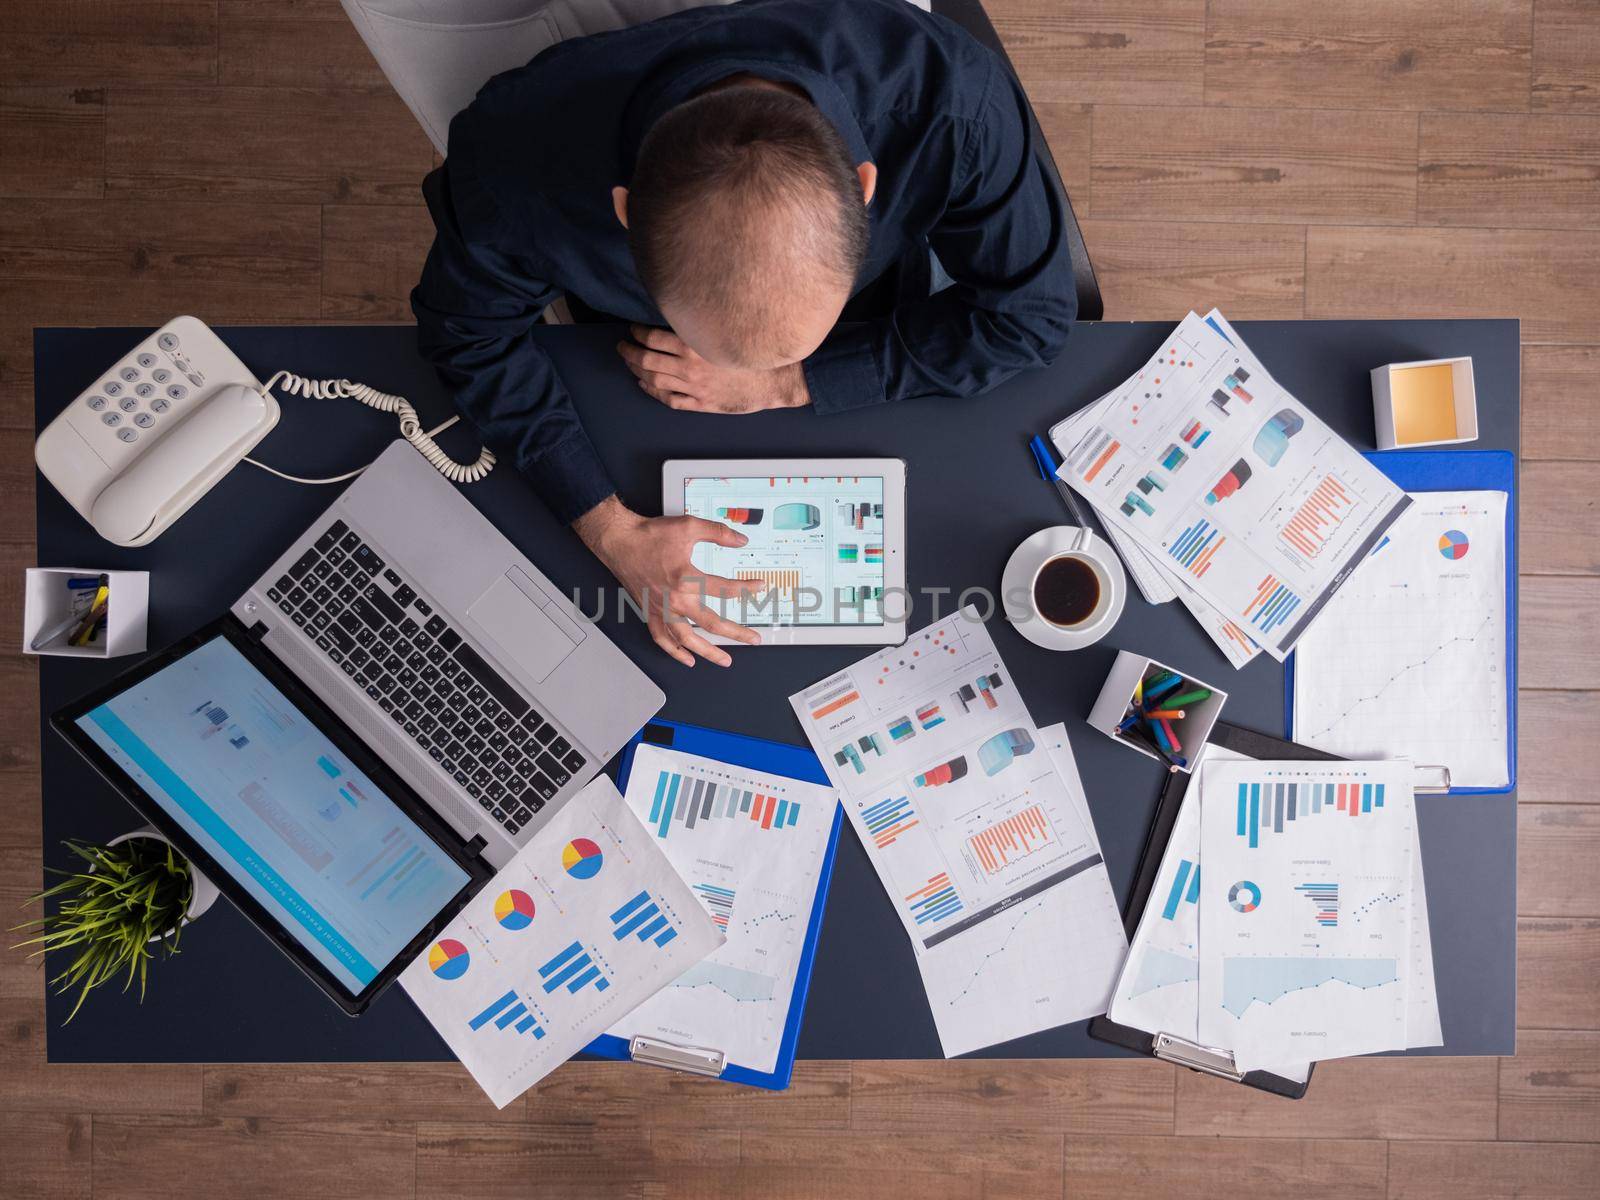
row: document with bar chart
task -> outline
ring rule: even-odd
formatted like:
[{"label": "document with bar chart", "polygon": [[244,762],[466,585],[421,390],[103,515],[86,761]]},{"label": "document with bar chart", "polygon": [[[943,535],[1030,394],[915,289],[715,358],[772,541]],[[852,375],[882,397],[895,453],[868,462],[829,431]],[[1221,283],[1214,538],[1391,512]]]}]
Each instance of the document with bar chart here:
[{"label": "document with bar chart", "polygon": [[1204,319],[1191,312],[1141,370],[1070,424],[1075,438],[1065,445],[1060,476],[1092,503],[1109,527],[1127,533],[1253,641],[1281,662],[1339,587],[1410,502],[1405,494],[1277,383],[1217,312]]},{"label": "document with bar chart", "polygon": [[775,1070],[793,996],[808,921],[813,907],[838,799],[833,789],[642,743],[634,751],[625,800],[728,940],[610,1028],[610,1034],[626,1039],[637,1035],[722,1050],[729,1062],[763,1073]]},{"label": "document with bar chart", "polygon": [[[1003,945],[1009,958],[1060,954],[1078,934],[1092,942],[1106,925],[1097,902],[1057,912],[1058,897],[1045,895],[1085,875],[1081,887],[1094,890],[1106,873],[1093,832],[1046,747],[984,625],[969,608],[914,633],[903,645],[884,650],[790,698],[918,954],[947,1055],[1018,1036],[1027,1020],[1046,1019],[1041,1028],[1101,1012],[1125,945],[1112,903],[1109,909],[1116,944],[1103,955],[1084,953],[1070,993],[1058,989],[1055,1004],[1030,1007],[1014,994],[1009,1003],[1029,1016],[1018,1022],[992,1004],[940,1009],[940,994],[989,995],[976,989],[980,976],[1000,973],[995,957]],[[1038,910],[1038,922],[1021,923],[1018,914]]]},{"label": "document with bar chart", "polygon": [[[953,1056],[1099,1014],[1106,1009],[1112,984],[1128,948],[1120,912],[1104,865],[1077,874],[1017,904],[964,934],[918,954],[919,967],[945,1055]],[[1063,725],[1040,729],[1041,738],[1096,853],[1100,850],[1078,771]]]},{"label": "document with bar chart", "polygon": [[1293,714],[1296,741],[1349,757],[1398,758],[1450,768],[1452,787],[1504,787],[1509,781],[1506,578],[1506,493],[1497,490],[1414,493],[1412,507],[1299,645],[1295,662]]},{"label": "document with bar chart", "polygon": [[608,777],[600,775],[567,804],[460,912],[427,952],[409,965],[400,977],[406,991],[498,1108],[506,1105],[616,1021],[721,945],[724,935],[692,889],[671,865],[655,837],[634,817]]},{"label": "document with bar chart", "polygon": [[1427,902],[1413,893],[1417,839],[1411,764],[1403,762],[1208,761],[1200,767],[1201,837],[1199,1041],[1231,1050],[1240,1071],[1301,1059],[1317,1060],[1406,1048],[1413,955],[1413,907]]}]

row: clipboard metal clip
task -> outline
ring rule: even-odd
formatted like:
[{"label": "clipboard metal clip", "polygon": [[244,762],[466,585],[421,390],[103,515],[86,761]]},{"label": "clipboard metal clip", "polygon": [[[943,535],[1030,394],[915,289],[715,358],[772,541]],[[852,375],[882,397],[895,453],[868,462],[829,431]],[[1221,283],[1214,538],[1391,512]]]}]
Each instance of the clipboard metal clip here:
[{"label": "clipboard metal clip", "polygon": [[726,1057],[723,1051],[711,1048],[685,1046],[661,1040],[635,1036],[629,1042],[630,1056],[634,1062],[711,1077],[720,1077],[726,1064]]},{"label": "clipboard metal clip", "polygon": [[1155,1036],[1152,1050],[1156,1057],[1188,1068],[1235,1082],[1243,1080],[1243,1073],[1236,1070],[1232,1055],[1225,1051],[1215,1050],[1167,1033],[1160,1033]]}]

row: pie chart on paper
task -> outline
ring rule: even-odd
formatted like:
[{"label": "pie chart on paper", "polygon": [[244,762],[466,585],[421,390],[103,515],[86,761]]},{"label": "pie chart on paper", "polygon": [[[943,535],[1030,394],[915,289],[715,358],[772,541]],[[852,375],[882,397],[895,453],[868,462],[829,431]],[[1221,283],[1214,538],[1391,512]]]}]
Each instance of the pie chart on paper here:
[{"label": "pie chart on paper", "polygon": [[470,958],[467,949],[460,941],[453,939],[443,939],[430,948],[428,960],[430,969],[435,976],[444,980],[454,980],[463,976],[468,969]]},{"label": "pie chart on paper", "polygon": [[567,873],[573,878],[583,880],[591,879],[598,874],[602,866],[603,858],[600,848],[593,840],[585,838],[576,838],[566,845],[562,853],[562,864]]},{"label": "pie chart on paper", "polygon": [[496,899],[494,906],[494,913],[497,921],[503,928],[513,931],[524,929],[532,923],[535,910],[533,899],[525,891],[510,889],[500,894]]},{"label": "pie chart on paper", "polygon": [[1448,560],[1459,560],[1465,557],[1469,549],[1469,541],[1467,536],[1463,531],[1451,529],[1444,532],[1439,538],[1438,547],[1442,556]]}]

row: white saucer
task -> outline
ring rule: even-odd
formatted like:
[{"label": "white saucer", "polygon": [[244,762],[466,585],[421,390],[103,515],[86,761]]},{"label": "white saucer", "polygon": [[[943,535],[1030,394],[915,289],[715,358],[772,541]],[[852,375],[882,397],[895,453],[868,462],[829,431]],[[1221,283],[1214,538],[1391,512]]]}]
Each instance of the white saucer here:
[{"label": "white saucer", "polygon": [[1086,543],[1081,548],[1103,569],[1110,584],[1110,606],[1092,627],[1068,630],[1052,625],[1032,612],[1028,599],[1033,578],[1041,564],[1053,556],[1073,549],[1079,530],[1077,526],[1057,526],[1044,529],[1024,540],[1012,554],[1003,572],[1001,590],[1007,616],[1020,634],[1040,647],[1053,650],[1074,650],[1088,646],[1100,640],[1114,627],[1124,608],[1127,590],[1126,575],[1122,562],[1111,545],[1092,531],[1088,531]]}]

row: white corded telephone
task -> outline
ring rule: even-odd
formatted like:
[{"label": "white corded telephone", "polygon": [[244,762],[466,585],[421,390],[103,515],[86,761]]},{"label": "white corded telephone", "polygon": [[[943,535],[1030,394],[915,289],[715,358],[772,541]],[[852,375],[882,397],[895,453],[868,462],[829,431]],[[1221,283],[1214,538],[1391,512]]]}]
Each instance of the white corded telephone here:
[{"label": "white corded telephone", "polygon": [[313,381],[280,370],[264,388],[212,330],[194,316],[179,316],[149,336],[79,396],[36,439],[36,461],[41,472],[101,536],[121,546],[140,546],[151,542],[241,460],[296,483],[335,483],[358,475],[364,467],[330,479],[301,479],[245,457],[279,421],[280,407],[271,390],[321,399],[349,398],[400,417],[400,432],[437,470],[456,483],[473,483],[489,473],[496,459],[486,448],[472,465],[454,462],[432,439],[458,417],[426,431],[407,400],[348,380]]}]

